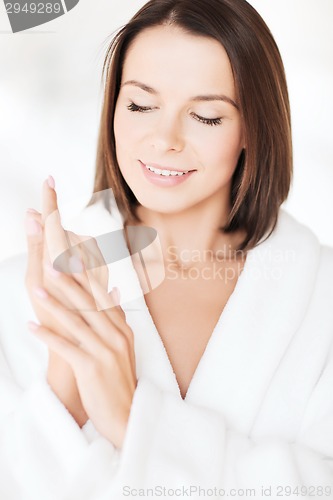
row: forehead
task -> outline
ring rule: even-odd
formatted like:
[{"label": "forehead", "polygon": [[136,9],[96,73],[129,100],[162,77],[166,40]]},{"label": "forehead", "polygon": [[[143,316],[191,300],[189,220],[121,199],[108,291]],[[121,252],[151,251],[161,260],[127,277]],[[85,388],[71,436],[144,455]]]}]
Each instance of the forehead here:
[{"label": "forehead", "polygon": [[230,61],[224,48],[217,40],[207,37],[194,35],[185,33],[181,28],[173,26],[157,26],[143,31],[136,37],[127,52],[124,63],[122,81],[133,79],[144,81],[148,85],[155,87],[161,92],[168,89],[186,90],[190,92],[217,92],[222,91],[228,93],[231,97],[235,97],[234,81]]}]

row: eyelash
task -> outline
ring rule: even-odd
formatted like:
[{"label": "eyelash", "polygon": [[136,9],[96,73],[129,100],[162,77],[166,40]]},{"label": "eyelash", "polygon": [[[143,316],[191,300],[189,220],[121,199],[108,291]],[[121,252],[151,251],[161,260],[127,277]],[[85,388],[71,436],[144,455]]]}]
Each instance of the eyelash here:
[{"label": "eyelash", "polygon": [[[195,119],[200,122],[210,126],[216,126],[221,124],[222,122],[222,118],[208,119],[200,116],[196,114],[192,113],[192,116],[196,117]],[[137,105],[133,102],[127,106],[128,110],[132,112],[145,112],[150,110],[154,108],[148,107],[142,107]]]}]

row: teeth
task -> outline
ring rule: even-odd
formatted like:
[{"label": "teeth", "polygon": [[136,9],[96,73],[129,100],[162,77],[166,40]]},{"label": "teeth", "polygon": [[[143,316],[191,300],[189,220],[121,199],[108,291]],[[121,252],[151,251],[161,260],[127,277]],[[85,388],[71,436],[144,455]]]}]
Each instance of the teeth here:
[{"label": "teeth", "polygon": [[164,176],[180,176],[184,175],[189,172],[187,171],[183,172],[179,172],[166,170],[162,170],[152,167],[148,165],[145,165],[147,169],[157,174]]}]

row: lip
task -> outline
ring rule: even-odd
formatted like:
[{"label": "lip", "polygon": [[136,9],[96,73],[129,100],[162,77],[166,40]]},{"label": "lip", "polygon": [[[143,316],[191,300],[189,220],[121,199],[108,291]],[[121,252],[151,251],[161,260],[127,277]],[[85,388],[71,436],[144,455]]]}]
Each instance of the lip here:
[{"label": "lip", "polygon": [[[156,186],[167,187],[177,186],[177,185],[181,184],[190,178],[194,174],[195,170],[189,171],[188,173],[181,176],[163,176],[155,173],[147,169],[145,164],[139,160],[140,167],[146,179]],[[182,172],[181,170],[172,169],[169,167],[162,167],[152,163],[148,163],[149,166],[156,168],[175,171]]]}]

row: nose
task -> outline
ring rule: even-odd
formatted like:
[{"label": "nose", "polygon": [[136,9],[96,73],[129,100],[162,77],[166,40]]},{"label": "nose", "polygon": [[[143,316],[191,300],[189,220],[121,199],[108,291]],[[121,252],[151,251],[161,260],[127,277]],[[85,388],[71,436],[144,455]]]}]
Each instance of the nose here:
[{"label": "nose", "polygon": [[181,125],[179,118],[175,116],[168,116],[168,117],[164,114],[159,121],[155,126],[151,138],[151,143],[152,147],[161,152],[173,150],[174,151],[179,151],[183,150],[185,142]]}]

